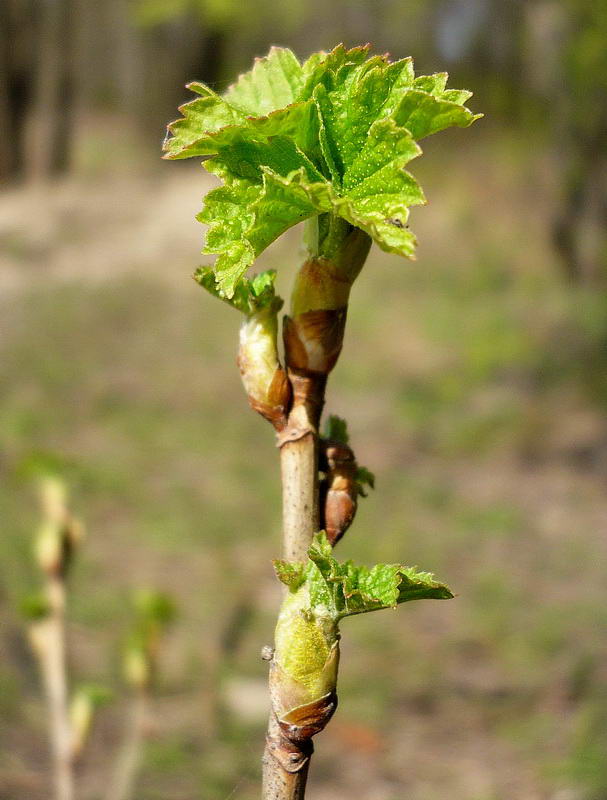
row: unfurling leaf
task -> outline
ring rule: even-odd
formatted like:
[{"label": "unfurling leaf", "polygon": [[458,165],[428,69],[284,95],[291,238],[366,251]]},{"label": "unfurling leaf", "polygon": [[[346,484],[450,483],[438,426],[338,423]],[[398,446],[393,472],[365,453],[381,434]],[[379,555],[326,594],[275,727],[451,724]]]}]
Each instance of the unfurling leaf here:
[{"label": "unfurling leaf", "polygon": [[325,422],[325,425],[323,431],[323,438],[337,442],[345,445],[349,444],[349,437],[346,420],[336,415],[330,415]]},{"label": "unfurling leaf", "polygon": [[306,726],[295,721],[309,712],[316,720],[312,732],[307,731],[308,737],[321,730],[334,709],[339,657],[339,623],[345,617],[384,608],[392,608],[401,603],[424,598],[447,599],[453,596],[450,590],[427,573],[397,564],[381,564],[370,568],[355,565],[350,561],[340,563],[334,558],[332,546],[323,531],[314,537],[307,564],[275,561],[276,575],[290,590],[283,602],[275,633],[275,649],[271,673],[274,709],[281,727],[288,737],[305,737]]},{"label": "unfurling leaf", "polygon": [[358,492],[361,496],[366,497],[366,486],[373,490],[375,487],[375,475],[365,467],[358,466],[357,469],[356,477]]},{"label": "unfurling leaf", "polygon": [[301,65],[289,49],[274,48],[221,96],[199,82],[188,85],[199,97],[181,107],[183,117],[170,125],[164,148],[166,158],[204,157],[206,169],[220,177],[225,185],[208,193],[199,221],[209,224],[205,252],[218,255],[213,271],[220,294],[232,298],[243,275],[261,252],[284,231],[301,221],[326,213],[366,232],[384,250],[413,258],[416,240],[407,227],[408,207],[426,202],[422,189],[405,167],[422,152],[416,141],[451,126],[467,127],[478,117],[463,105],[471,94],[446,88],[446,73],[415,77],[411,58],[391,63],[386,56],[369,56],[369,46],[346,49],[342,44],[329,53],[316,53]]},{"label": "unfurling leaf", "polygon": [[[305,568],[305,579],[290,583],[285,581],[292,591],[297,591],[304,582],[309,593],[309,609],[311,614],[318,614],[317,608],[322,608],[322,615],[333,617],[337,620],[350,615],[392,607],[415,599],[448,599],[454,597],[449,588],[436,580],[432,574],[398,564],[382,564],[372,567],[356,566],[350,561],[338,562],[333,555],[333,549],[324,532],[316,535],[308,552],[310,561]],[[304,567],[278,561],[277,571],[288,569],[294,573]]]},{"label": "unfurling leaf", "polygon": [[338,618],[383,608],[394,607],[398,604],[416,599],[446,599],[454,597],[448,587],[436,581],[431,573],[419,572],[416,568],[393,564],[377,565],[370,569],[363,566],[357,567],[350,562],[340,563],[333,557],[332,549],[324,534],[320,533],[316,537],[309,551],[309,557],[317,569],[311,569],[308,575],[311,599],[316,596],[326,597],[330,593],[332,611]]}]

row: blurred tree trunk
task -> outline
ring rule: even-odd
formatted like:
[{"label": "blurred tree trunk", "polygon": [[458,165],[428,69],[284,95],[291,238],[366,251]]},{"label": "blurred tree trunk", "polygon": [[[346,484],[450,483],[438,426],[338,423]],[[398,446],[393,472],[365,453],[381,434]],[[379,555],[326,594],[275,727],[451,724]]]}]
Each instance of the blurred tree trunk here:
[{"label": "blurred tree trunk", "polygon": [[1,0],[0,5],[0,129],[3,133],[0,137],[0,179],[4,181],[17,178],[22,172],[24,161],[24,132],[26,113],[31,94],[32,54],[34,47],[34,16],[32,3],[28,0]]},{"label": "blurred tree trunk", "polygon": [[228,31],[224,28],[212,27],[204,32],[198,53],[194,55],[192,66],[192,74],[199,76],[199,79],[212,86],[216,86],[220,82],[225,61],[228,37]]},{"label": "blurred tree trunk", "polygon": [[226,47],[230,34],[229,30],[218,27],[204,27],[198,18],[187,16],[137,31],[140,40],[141,54],[140,63],[143,75],[153,75],[153,80],[146,80],[146,92],[139,91],[133,101],[137,116],[149,139],[150,130],[158,132],[153,141],[161,142],[167,121],[176,116],[176,107],[190,98],[184,87],[188,81],[200,80],[216,88],[221,79],[225,60]]},{"label": "blurred tree trunk", "polygon": [[37,0],[38,25],[36,38],[37,44],[37,57],[33,85],[33,98],[28,124],[28,133],[26,175],[31,178],[43,178],[65,172],[69,166],[72,135],[74,83],[73,66],[73,31],[75,11],[72,0]]},{"label": "blurred tree trunk", "polygon": [[14,128],[11,103],[10,102],[12,72],[10,60],[9,37],[9,14],[8,3],[0,4],[0,130],[2,134],[0,138],[0,178],[6,180],[13,174],[15,162],[14,143]]},{"label": "blurred tree trunk", "polygon": [[607,284],[607,155],[606,151],[607,131],[607,118],[597,124],[595,137],[572,136],[570,131],[562,131],[563,138],[558,141],[569,143],[569,147],[561,148],[561,156],[563,175],[560,204],[553,225],[553,242],[561,257],[565,275],[572,283]]},{"label": "blurred tree trunk", "polygon": [[544,2],[545,11],[540,29],[546,31],[546,18],[549,12],[555,20],[552,26],[556,32],[550,47],[559,53],[550,90],[550,99],[555,109],[553,116],[553,131],[556,166],[560,176],[558,207],[553,220],[552,235],[554,245],[561,258],[565,275],[571,282],[604,285],[607,281],[607,62],[605,43],[607,32],[607,14],[591,0],[562,3]]}]

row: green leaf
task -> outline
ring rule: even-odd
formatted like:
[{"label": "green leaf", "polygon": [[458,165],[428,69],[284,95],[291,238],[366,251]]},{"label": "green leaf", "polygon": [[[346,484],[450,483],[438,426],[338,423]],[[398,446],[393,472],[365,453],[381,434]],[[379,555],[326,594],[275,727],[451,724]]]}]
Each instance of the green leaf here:
[{"label": "green leaf", "polygon": [[397,564],[380,564],[370,569],[363,566],[356,566],[351,562],[340,563],[334,558],[332,548],[322,531],[315,536],[313,543],[308,552],[312,565],[307,568],[306,577],[312,613],[318,613],[338,619],[348,616],[380,609],[394,607],[398,604],[418,599],[447,599],[453,597],[449,588],[435,579],[433,575]]},{"label": "green leaf", "polygon": [[403,97],[393,116],[397,124],[407,128],[413,137],[418,140],[449,127],[467,127],[482,116],[473,114],[466,108],[451,100],[446,100],[416,89],[407,91]]},{"label": "green leaf", "polygon": [[256,58],[252,70],[240,76],[236,83],[229,87],[225,95],[225,101],[233,107],[239,109],[244,115],[263,116],[293,103],[299,98],[304,81],[302,68],[292,51],[286,48],[272,47],[265,58]]},{"label": "green leaf", "polygon": [[172,622],[176,615],[176,608],[174,602],[170,596],[165,593],[146,589],[141,589],[133,594],[133,604],[139,621],[145,624],[150,623],[162,626],[166,626]]},{"label": "green leaf", "polygon": [[244,121],[244,115],[236,109],[231,106],[211,89],[203,84],[196,82],[188,83],[187,88],[202,96],[179,107],[184,119],[176,120],[168,125],[168,131],[163,147],[167,158],[183,158],[199,155],[207,154],[209,150],[207,144],[211,134],[229,126],[236,125]]},{"label": "green leaf", "polygon": [[78,685],[74,692],[73,701],[78,697],[84,697],[90,702],[93,708],[98,708],[110,702],[113,698],[113,691],[109,688],[99,684],[89,683]]},{"label": "green leaf", "polygon": [[367,496],[366,488],[367,486],[371,489],[375,489],[375,475],[365,467],[359,467],[357,469],[356,478],[358,493],[363,497]]},{"label": "green leaf", "polygon": [[254,276],[250,279],[244,277],[236,287],[233,297],[229,298],[222,294],[217,284],[214,268],[208,267],[198,267],[194,275],[195,280],[211,294],[227,303],[249,317],[265,310],[275,314],[280,310],[283,304],[283,300],[275,294],[275,288],[276,270],[268,270]]},{"label": "green leaf", "polygon": [[349,435],[346,420],[336,415],[331,415],[327,418],[323,432],[323,438],[342,443],[347,445],[349,442]]},{"label": "green leaf", "polygon": [[305,568],[303,564],[295,562],[289,562],[282,560],[274,560],[273,564],[276,575],[280,581],[284,584],[293,592],[301,586],[305,579]]},{"label": "green leaf", "polygon": [[21,601],[20,606],[21,614],[28,620],[33,621],[46,618],[49,614],[51,609],[48,598],[41,592],[26,595]]},{"label": "green leaf", "polygon": [[[327,210],[331,207],[330,186],[307,159],[286,138],[276,146],[276,138],[271,144],[243,143],[242,149],[229,151],[227,162],[222,162],[221,155],[209,163],[209,167],[225,178],[226,186],[210,191],[205,200],[205,207],[197,218],[210,226],[204,252],[218,254],[215,269],[217,284],[222,294],[229,298],[233,296],[237,285],[248,268],[265,248],[286,230],[299,222],[317,214],[319,209]],[[240,154],[243,160],[235,163]]]},{"label": "green leaf", "polygon": [[339,217],[370,235],[382,249],[414,259],[416,239],[407,226],[410,207],[427,202],[422,189],[405,167],[422,152],[416,141],[450,126],[466,127],[479,118],[464,106],[471,93],[446,88],[447,73],[415,77],[411,58],[391,63],[386,56],[369,56],[369,46],[347,49],[341,44],[329,53],[315,53],[301,66],[290,50],[275,47],[221,96],[199,83],[189,84],[199,97],[181,107],[183,118],[171,124],[164,148],[167,158],[213,155],[204,165],[225,183],[207,194],[205,206],[198,219],[210,226],[204,252],[217,255],[215,270],[217,286],[223,296],[231,298],[249,266],[282,233],[299,222],[324,213]]}]

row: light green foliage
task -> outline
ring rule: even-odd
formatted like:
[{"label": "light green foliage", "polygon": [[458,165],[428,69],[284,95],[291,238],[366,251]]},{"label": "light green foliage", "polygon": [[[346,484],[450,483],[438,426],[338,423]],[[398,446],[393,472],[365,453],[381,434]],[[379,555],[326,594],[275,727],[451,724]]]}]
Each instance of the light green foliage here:
[{"label": "light green foliage", "polygon": [[446,73],[415,78],[411,58],[392,63],[384,56],[369,57],[369,46],[346,49],[341,44],[330,53],[315,53],[302,65],[288,49],[274,48],[221,97],[199,82],[189,85],[200,97],[181,107],[183,118],[171,124],[164,147],[167,158],[206,157],[205,167],[222,179],[225,185],[210,192],[198,220],[209,225],[205,252],[216,254],[215,274],[220,293],[232,298],[239,281],[256,257],[283,232],[304,219],[329,213],[368,233],[384,250],[413,258],[416,240],[407,227],[408,207],[425,202],[424,193],[404,167],[421,153],[417,140],[451,126],[468,127],[477,117],[463,105],[470,93],[446,88]]},{"label": "light green foliage", "polygon": [[209,267],[201,267],[196,270],[194,277],[196,281],[212,295],[223,300],[233,307],[249,317],[262,311],[276,313],[282,308],[283,300],[275,294],[275,288],[276,270],[268,270],[254,276],[250,279],[242,278],[238,284],[232,297],[228,298],[220,292],[217,286],[213,269]]},{"label": "light green foliage", "polygon": [[176,612],[175,606],[173,601],[167,594],[151,590],[141,590],[135,593],[133,603],[139,623],[143,626],[152,626],[165,627],[174,620]]},{"label": "light green foliage", "polygon": [[48,598],[41,592],[38,592],[29,594],[22,598],[20,605],[21,612],[24,618],[29,621],[35,621],[46,618],[49,615],[50,609]]},{"label": "light green foliage", "polygon": [[364,497],[366,497],[366,486],[373,490],[375,487],[375,475],[365,467],[358,467],[356,475],[358,493]]},{"label": "light green foliage", "polygon": [[79,697],[84,697],[94,708],[98,708],[106,704],[112,700],[113,695],[112,690],[105,686],[92,683],[78,685],[74,693],[74,700]]},{"label": "light green foliage", "polygon": [[323,431],[323,438],[338,442],[346,445],[349,444],[349,435],[346,420],[336,415],[329,415],[325,422],[325,425]]},{"label": "light green foliage", "polygon": [[295,593],[305,584],[309,594],[309,609],[312,614],[333,619],[337,621],[347,616],[396,606],[401,603],[419,599],[446,599],[454,597],[448,587],[436,581],[433,575],[419,571],[415,568],[394,564],[377,565],[372,568],[356,566],[350,561],[340,563],[335,559],[332,548],[325,534],[317,534],[308,552],[310,561],[307,565],[275,561],[276,576]]},{"label": "light green foliage", "polygon": [[130,0],[136,22],[145,27],[152,27],[169,23],[185,18],[195,23],[199,22],[206,29],[228,30],[232,36],[237,28],[246,29],[250,33],[261,27],[269,21],[279,19],[283,25],[289,25],[310,13],[302,7],[301,0],[284,0],[279,5],[268,0],[257,0],[254,13],[242,14],[242,4],[236,0]]},{"label": "light green foliage", "polygon": [[171,597],[164,593],[151,590],[143,589],[136,592],[133,597],[134,621],[125,645],[123,671],[127,683],[135,687],[144,687],[149,685],[154,672],[161,638],[175,618],[176,614],[176,607]]}]

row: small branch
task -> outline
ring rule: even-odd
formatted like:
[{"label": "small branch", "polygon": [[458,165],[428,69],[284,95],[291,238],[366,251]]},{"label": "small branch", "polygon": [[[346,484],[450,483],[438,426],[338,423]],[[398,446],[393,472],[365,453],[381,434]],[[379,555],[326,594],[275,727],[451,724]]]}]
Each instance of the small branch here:
[{"label": "small branch", "polygon": [[134,797],[135,784],[141,760],[146,728],[148,709],[148,698],[145,689],[139,689],[134,694],[128,719],[128,725],[123,743],[117,759],[116,767],[107,792],[104,800],[129,800]]},{"label": "small branch", "polygon": [[312,752],[312,745],[310,741],[309,752],[298,751],[283,736],[275,716],[271,714],[269,722],[265,748],[262,761],[263,771],[262,796],[263,800],[303,800],[305,793],[310,760]]},{"label": "small branch", "polygon": [[65,619],[66,597],[66,581],[74,550],[83,536],[83,528],[79,521],[72,516],[67,505],[67,489],[61,480],[48,476],[40,482],[40,497],[43,515],[43,521],[36,537],[35,558],[44,578],[44,606],[41,617],[29,627],[31,642],[39,662],[49,711],[50,732],[56,800],[74,800],[74,758],[73,735],[69,712],[66,654],[66,628]]},{"label": "small branch", "polygon": [[48,616],[32,625],[30,629],[31,641],[39,662],[49,712],[50,734],[53,762],[53,771],[56,800],[73,800],[74,796],[73,754],[71,725],[69,720],[65,644],[65,585],[61,576],[51,575],[47,580]]},{"label": "small branch", "polygon": [[[283,551],[287,561],[306,561],[308,549],[319,526],[318,444],[318,424],[323,405],[326,376],[305,376],[290,371],[289,376],[293,390],[293,404],[285,430],[279,434],[282,485],[283,491]],[[313,746],[311,740],[299,745],[288,740],[282,732],[274,711],[276,704],[273,697],[263,758],[263,780],[262,797],[266,800],[303,800]],[[275,689],[270,681],[271,695]]]},{"label": "small branch", "polygon": [[323,404],[326,379],[323,375],[313,378],[296,374],[290,371],[289,376],[293,390],[293,406],[288,418],[287,428],[277,436],[280,449],[282,491],[283,545],[284,559],[291,561],[305,561],[313,535],[317,532],[319,523],[318,442],[318,424]]}]

